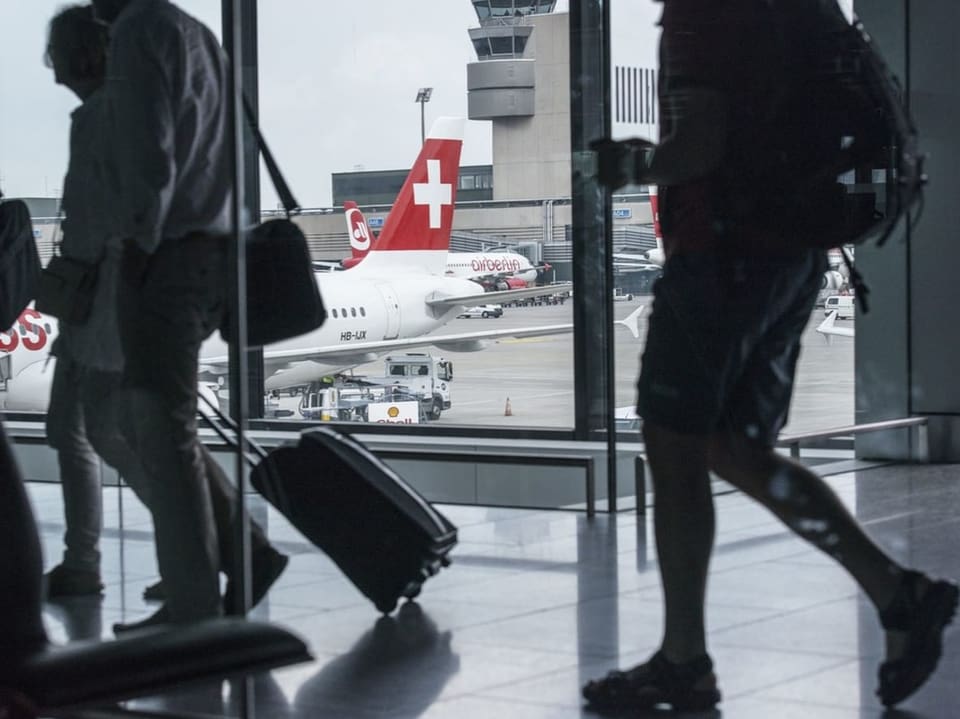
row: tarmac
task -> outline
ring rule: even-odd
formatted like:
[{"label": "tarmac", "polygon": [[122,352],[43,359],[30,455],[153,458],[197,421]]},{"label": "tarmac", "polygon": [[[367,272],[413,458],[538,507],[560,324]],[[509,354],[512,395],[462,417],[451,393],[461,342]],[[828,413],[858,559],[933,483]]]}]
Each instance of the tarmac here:
[{"label": "tarmac", "polygon": [[[493,343],[481,351],[465,353],[442,352],[430,346],[419,351],[442,355],[454,363],[454,377],[451,387],[452,406],[436,423],[492,426],[502,429],[512,427],[556,428],[573,427],[574,404],[573,334],[562,335],[524,339],[508,339]],[[790,418],[784,433],[816,431],[854,423],[854,339],[847,337],[832,337],[829,341],[814,330],[823,319],[823,309],[817,308],[805,330]],[[572,322],[572,303],[557,306],[507,307],[501,318],[455,319],[436,333],[440,335],[500,327],[527,327]],[[616,407],[631,407],[635,401],[635,383],[647,328],[645,311],[639,323],[640,338],[636,340],[624,326],[615,326]],[[616,301],[614,309],[616,319],[625,318],[641,304],[648,307],[653,298],[643,295],[631,301]],[[355,374],[381,375],[383,366],[381,361],[355,368]],[[839,321],[838,325],[853,327],[853,321]],[[511,413],[506,414],[508,400]]]}]

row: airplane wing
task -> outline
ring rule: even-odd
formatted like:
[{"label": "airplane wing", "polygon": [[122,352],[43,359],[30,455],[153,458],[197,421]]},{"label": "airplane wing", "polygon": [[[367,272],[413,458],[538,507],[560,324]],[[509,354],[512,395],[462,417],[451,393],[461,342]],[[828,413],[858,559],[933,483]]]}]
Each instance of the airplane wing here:
[{"label": "airplane wing", "polygon": [[446,307],[458,305],[468,306],[480,303],[502,302],[531,297],[545,296],[571,290],[572,283],[560,284],[499,291],[483,292],[467,295],[435,297],[427,300],[427,304],[433,307]]},{"label": "airplane wing", "polygon": [[[572,323],[532,327],[496,329],[437,335],[427,335],[411,338],[354,343],[346,346],[342,345],[284,350],[264,349],[265,385],[267,390],[279,389],[304,383],[317,376],[319,364],[325,368],[319,374],[328,374],[372,361],[385,353],[428,346],[434,346],[446,351],[467,352],[482,350],[489,342],[509,338],[517,339],[564,334],[572,332]],[[228,365],[228,355],[203,358],[200,364],[200,375],[221,375],[226,373]]]}]

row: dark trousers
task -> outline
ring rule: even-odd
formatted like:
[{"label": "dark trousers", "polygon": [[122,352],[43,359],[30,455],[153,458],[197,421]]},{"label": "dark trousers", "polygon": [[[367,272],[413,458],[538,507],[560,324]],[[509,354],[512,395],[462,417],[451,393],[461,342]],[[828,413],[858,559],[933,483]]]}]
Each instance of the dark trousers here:
[{"label": "dark trousers", "polygon": [[140,459],[121,432],[121,401],[120,374],[85,368],[67,357],[62,356],[57,358],[47,417],[47,436],[49,445],[57,450],[65,514],[64,567],[100,573],[99,543],[102,521],[101,475],[99,457],[116,469],[145,505],[149,506],[148,489]]},{"label": "dark trousers", "polygon": [[[197,397],[198,359],[201,343],[221,325],[227,308],[227,240],[193,235],[179,240],[164,240],[156,252],[147,259],[136,248],[126,248],[118,297],[120,333],[125,359],[124,384],[127,419],[123,428],[142,461],[149,484],[148,495],[155,528],[158,564],[167,591],[169,612],[173,621],[191,621],[221,614],[218,572],[221,566],[229,573],[233,566],[232,522],[237,510],[237,492],[197,437]],[[259,527],[253,526],[253,550],[268,544]]]}]

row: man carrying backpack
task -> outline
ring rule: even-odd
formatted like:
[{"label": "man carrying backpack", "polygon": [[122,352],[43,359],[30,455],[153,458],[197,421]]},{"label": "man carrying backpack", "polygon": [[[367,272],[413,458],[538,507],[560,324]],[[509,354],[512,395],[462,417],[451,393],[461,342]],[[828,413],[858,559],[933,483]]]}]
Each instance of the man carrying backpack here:
[{"label": "man carrying backpack", "polygon": [[[767,212],[785,199],[763,175],[776,165],[767,156],[786,130],[772,122],[772,98],[783,92],[783,40],[770,31],[770,17],[790,0],[672,0],[664,3],[660,57],[661,143],[646,150],[639,142],[626,143],[630,156],[642,158],[633,171],[623,160],[623,143],[598,142],[599,181],[613,188],[632,181],[659,184],[660,212],[667,261],[657,284],[638,386],[638,407],[655,490],[655,534],[665,602],[665,627],[661,647],[648,662],[588,683],[582,693],[593,708],[603,711],[634,711],[665,703],[680,711],[711,709],[721,697],[706,644],[704,601],[714,533],[714,510],[708,472],[712,471],[775,513],[789,528],[840,563],[853,576],[877,610],[887,637],[887,655],[880,667],[878,695],[886,706],[897,704],[921,686],[935,668],[940,655],[942,632],[957,608],[957,585],[903,568],[870,539],[832,491],[816,474],[775,452],[774,443],[787,418],[802,330],[808,322],[827,261],[822,250],[787,241]],[[807,4],[810,25],[820,13],[839,12],[833,0]]]}]

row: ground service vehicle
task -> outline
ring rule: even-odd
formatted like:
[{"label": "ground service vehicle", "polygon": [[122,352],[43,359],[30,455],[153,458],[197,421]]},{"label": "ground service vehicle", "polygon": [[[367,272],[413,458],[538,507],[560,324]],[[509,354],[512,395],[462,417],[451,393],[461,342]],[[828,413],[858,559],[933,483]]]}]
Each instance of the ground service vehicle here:
[{"label": "ground service vehicle", "polygon": [[381,377],[338,375],[310,386],[301,399],[300,411],[303,416],[311,419],[353,421],[372,421],[408,423],[439,419],[443,410],[451,407],[450,385],[453,375],[453,363],[440,357],[419,353],[391,355],[385,359],[385,375]]},{"label": "ground service vehicle", "polygon": [[824,305],[824,316],[828,315],[832,312],[837,312],[837,319],[853,319],[855,315],[854,296],[850,295],[833,295],[826,298]]}]

